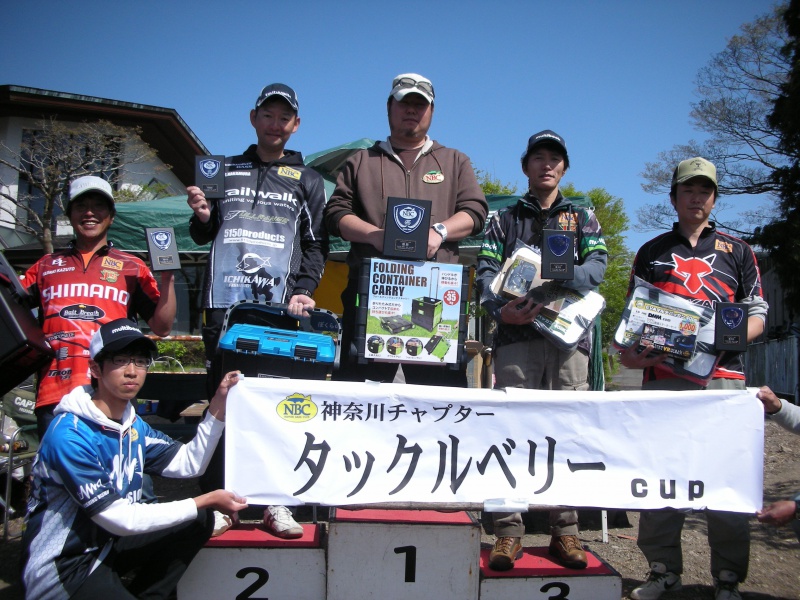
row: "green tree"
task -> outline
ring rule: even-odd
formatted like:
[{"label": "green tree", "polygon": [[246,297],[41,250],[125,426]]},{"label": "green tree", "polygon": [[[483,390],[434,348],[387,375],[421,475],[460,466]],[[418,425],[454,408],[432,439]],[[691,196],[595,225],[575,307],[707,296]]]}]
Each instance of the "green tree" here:
[{"label": "green tree", "polygon": [[785,299],[793,315],[800,314],[800,282],[795,274],[800,263],[800,109],[800,13],[800,0],[793,0],[783,16],[789,38],[782,51],[787,62],[793,66],[787,81],[782,86],[780,95],[775,99],[773,110],[769,118],[769,124],[780,134],[779,150],[789,157],[789,162],[774,171],[774,181],[779,191],[779,217],[763,227],[757,229],[751,241],[767,250],[785,293]]},{"label": "green tree", "polygon": [[[720,193],[724,196],[780,193],[781,183],[774,177],[775,171],[798,157],[797,152],[780,145],[779,132],[769,119],[775,99],[779,96],[791,70],[791,59],[782,50],[789,39],[783,17],[785,3],[752,22],[743,25],[740,34],[732,37],[723,51],[712,57],[708,64],[699,71],[696,80],[698,101],[691,104],[690,118],[695,128],[709,136],[705,142],[691,140],[659,154],[657,162],[647,163],[642,175],[646,180],[644,190],[661,196],[660,202],[642,207],[637,213],[636,229],[640,231],[669,229],[674,219],[674,211],[667,199],[673,170],[679,161],[695,156],[703,156],[717,165]],[[723,213],[730,204],[720,200],[712,217],[722,227],[740,234],[752,233],[753,225],[775,216],[770,210],[744,211],[745,220],[725,219]]]},{"label": "green tree", "polygon": [[503,183],[498,179],[489,174],[488,172],[480,169],[475,169],[475,173],[479,184],[485,195],[507,195],[512,196],[517,194],[517,187],[515,184]]},{"label": "green tree", "polygon": [[[97,175],[103,177],[115,188],[120,183],[123,172],[131,170],[134,165],[153,162],[156,152],[140,138],[140,128],[118,126],[106,121],[86,122],[77,124],[48,119],[37,123],[37,129],[24,135],[18,151],[0,143],[0,163],[11,169],[14,174],[14,181],[4,181],[0,177],[0,199],[7,201],[0,203],[0,210],[11,216],[17,228],[37,236],[47,254],[53,251],[53,232],[56,227],[58,215],[62,213],[68,197],[69,184],[73,179],[85,175]],[[13,196],[11,190],[18,190]]]},{"label": "green tree", "polygon": [[590,198],[597,218],[601,225],[609,256],[604,281],[601,285],[599,291],[606,301],[606,307],[601,317],[602,347],[608,349],[624,309],[629,277],[634,255],[626,246],[624,234],[629,229],[629,222],[622,199],[612,195],[603,188],[597,187],[585,193],[578,191],[571,183],[561,188],[563,196],[586,196]]}]

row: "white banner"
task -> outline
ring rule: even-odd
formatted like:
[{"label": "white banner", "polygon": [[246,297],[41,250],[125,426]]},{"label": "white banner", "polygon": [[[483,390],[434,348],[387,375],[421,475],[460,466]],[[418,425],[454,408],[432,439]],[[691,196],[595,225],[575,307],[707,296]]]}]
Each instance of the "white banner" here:
[{"label": "white banner", "polygon": [[763,410],[753,391],[643,392],[586,392],[467,389],[388,384],[246,378],[232,389],[227,403],[226,486],[256,504],[295,505],[309,503],[337,506],[383,502],[484,503],[495,510],[531,504],[632,509],[685,508],[753,512],[762,506],[763,460]]}]

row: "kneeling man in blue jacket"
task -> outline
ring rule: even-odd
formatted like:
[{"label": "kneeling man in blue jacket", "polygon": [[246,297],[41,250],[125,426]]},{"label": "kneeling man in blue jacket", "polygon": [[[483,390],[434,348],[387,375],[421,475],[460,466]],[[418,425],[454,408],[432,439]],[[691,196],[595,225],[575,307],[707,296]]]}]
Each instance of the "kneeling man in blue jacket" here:
[{"label": "kneeling man in blue jacket", "polygon": [[[27,599],[169,598],[192,559],[209,538],[214,524],[213,509],[230,515],[247,507],[244,499],[231,492],[220,489],[187,500],[150,504],[141,502],[143,473],[178,478],[197,477],[205,469],[223,431],[228,390],[239,380],[239,372],[227,373],[220,384],[193,441],[185,445],[154,429],[138,417],[131,403],[142,387],[157,345],[143,335],[132,320],[120,319],[104,324],[92,338],[90,346],[91,385],[75,388],[62,399],[55,412],[56,416],[43,439],[33,469],[33,483],[23,539],[23,580]],[[134,576],[123,581],[122,577],[137,570]]]}]

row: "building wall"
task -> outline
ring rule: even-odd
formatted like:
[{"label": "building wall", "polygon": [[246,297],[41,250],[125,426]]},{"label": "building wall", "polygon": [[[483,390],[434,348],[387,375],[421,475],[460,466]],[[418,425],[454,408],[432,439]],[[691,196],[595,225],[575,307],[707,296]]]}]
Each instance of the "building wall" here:
[{"label": "building wall", "polygon": [[[170,194],[178,195],[185,192],[185,187],[173,172],[165,167],[164,163],[156,156],[152,161],[129,165],[123,169],[120,188],[144,186],[150,183],[154,178],[168,186]],[[34,130],[40,128],[40,120],[36,119],[17,117],[5,117],[0,119],[0,142],[4,147],[0,146],[0,152],[6,160],[13,159],[9,149],[15,153],[19,151],[24,130]],[[4,192],[16,199],[18,192],[18,173],[13,169],[0,164],[0,184]],[[0,226],[14,228],[13,218],[9,211],[16,213],[16,206],[8,200],[0,200]],[[57,227],[56,235],[71,235],[71,228],[65,219]],[[66,124],[78,124],[67,120]],[[128,151],[127,156],[132,156]]]}]

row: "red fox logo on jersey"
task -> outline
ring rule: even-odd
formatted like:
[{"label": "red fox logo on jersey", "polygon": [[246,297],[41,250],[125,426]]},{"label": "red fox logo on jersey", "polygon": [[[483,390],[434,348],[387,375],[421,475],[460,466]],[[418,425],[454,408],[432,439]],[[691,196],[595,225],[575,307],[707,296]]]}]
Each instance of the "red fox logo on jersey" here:
[{"label": "red fox logo on jersey", "polygon": [[693,294],[697,294],[704,286],[703,277],[713,273],[714,269],[710,261],[714,259],[713,255],[708,258],[699,258],[695,257],[689,258],[683,258],[675,254],[672,255],[675,265],[674,274],[684,278],[684,285],[687,290]]}]

